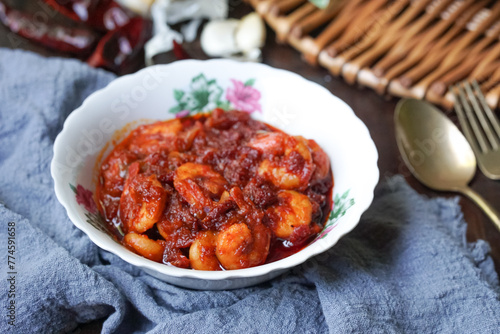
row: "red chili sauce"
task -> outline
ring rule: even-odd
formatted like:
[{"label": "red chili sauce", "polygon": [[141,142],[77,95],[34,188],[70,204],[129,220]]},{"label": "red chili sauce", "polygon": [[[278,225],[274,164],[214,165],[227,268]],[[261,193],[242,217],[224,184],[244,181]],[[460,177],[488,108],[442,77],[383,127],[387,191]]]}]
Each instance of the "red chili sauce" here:
[{"label": "red chili sauce", "polygon": [[101,165],[97,190],[98,207],[111,228],[119,225],[125,234],[121,241],[126,247],[151,260],[173,266],[203,270],[226,270],[247,268],[278,260],[301,250],[320,232],[330,210],[333,181],[329,159],[315,141],[298,136],[291,136],[273,127],[253,119],[245,112],[216,109],[210,114],[204,114],[139,126],[127,138],[117,145]]}]

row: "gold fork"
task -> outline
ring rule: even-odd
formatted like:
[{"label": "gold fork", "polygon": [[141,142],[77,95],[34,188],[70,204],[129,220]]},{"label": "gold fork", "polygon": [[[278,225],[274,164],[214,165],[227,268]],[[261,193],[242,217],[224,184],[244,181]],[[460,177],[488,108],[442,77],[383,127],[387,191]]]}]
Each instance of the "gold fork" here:
[{"label": "gold fork", "polygon": [[463,131],[467,139],[471,145],[478,161],[479,168],[488,178],[497,180],[500,179],[500,122],[488,105],[480,88],[476,80],[471,83],[464,81],[451,88],[455,99],[455,108]]}]

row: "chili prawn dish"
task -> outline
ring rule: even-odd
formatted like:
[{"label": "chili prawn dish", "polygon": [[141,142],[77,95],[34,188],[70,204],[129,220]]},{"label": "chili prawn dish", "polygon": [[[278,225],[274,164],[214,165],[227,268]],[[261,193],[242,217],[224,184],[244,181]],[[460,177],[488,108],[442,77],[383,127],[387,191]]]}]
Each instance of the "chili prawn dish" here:
[{"label": "chili prawn dish", "polygon": [[148,274],[168,283],[192,289],[221,290],[248,287],[274,278],[296,266],[303,265],[306,270],[322,259],[309,260],[337,245],[340,238],[354,229],[364,211],[370,206],[379,177],[377,150],[366,127],[349,106],[322,86],[293,73],[260,64],[219,59],[206,61],[188,60],[148,67],[135,73],[117,78],[90,96],[68,116],[54,143],[54,154],[51,165],[55,194],[67,213],[70,222],[91,240],[79,233],[70,232],[96,254],[114,264],[117,257],[138,269],[133,275]]},{"label": "chili prawn dish", "polygon": [[203,270],[230,270],[247,268],[278,260],[303,248],[322,230],[331,206],[332,174],[328,156],[315,141],[299,136],[291,136],[269,125],[253,119],[245,112],[216,109],[211,113],[163,121],[137,127],[127,138],[117,145],[101,165],[96,193],[100,212],[112,228],[119,225],[125,234],[121,242],[131,250],[153,261],[184,268]]}]

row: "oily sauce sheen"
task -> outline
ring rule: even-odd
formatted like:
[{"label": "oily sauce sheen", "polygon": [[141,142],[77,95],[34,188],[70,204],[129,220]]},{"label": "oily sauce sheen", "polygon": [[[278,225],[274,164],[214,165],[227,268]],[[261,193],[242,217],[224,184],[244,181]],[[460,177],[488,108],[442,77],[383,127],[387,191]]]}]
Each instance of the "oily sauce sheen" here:
[{"label": "oily sauce sheen", "polygon": [[252,119],[248,113],[216,109],[211,113],[164,121],[137,127],[127,138],[117,145],[101,165],[96,194],[100,211],[111,227],[119,226],[124,234],[120,241],[131,250],[153,261],[184,268],[203,270],[226,270],[248,268],[281,259],[301,250],[320,232],[330,210],[333,181],[329,160],[326,154],[314,141],[298,136],[291,136],[262,122]]}]

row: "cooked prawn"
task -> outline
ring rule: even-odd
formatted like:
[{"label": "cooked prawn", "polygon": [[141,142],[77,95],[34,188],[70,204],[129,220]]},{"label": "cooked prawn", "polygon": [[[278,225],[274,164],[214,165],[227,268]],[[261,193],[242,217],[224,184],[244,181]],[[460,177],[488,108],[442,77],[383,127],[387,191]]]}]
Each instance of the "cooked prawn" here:
[{"label": "cooked prawn", "polygon": [[121,195],[125,181],[126,172],[129,166],[137,159],[136,155],[130,152],[126,151],[113,151],[105,162],[101,167],[101,172],[102,176],[101,182],[103,183],[103,187],[107,189],[109,194],[114,197],[118,197]]},{"label": "cooked prawn", "polygon": [[314,163],[316,167],[311,181],[319,181],[324,179],[328,176],[330,169],[330,161],[327,155],[321,147],[313,140],[308,140],[308,145],[312,152],[312,158]]},{"label": "cooked prawn", "polygon": [[264,263],[269,252],[271,236],[269,228],[262,223],[264,213],[256,208],[254,203],[245,198],[240,188],[235,187],[230,190],[230,197],[236,204],[239,208],[238,215],[232,218],[229,223],[222,228],[218,235],[216,243],[216,257],[225,269],[241,269],[255,266]]},{"label": "cooked prawn", "polygon": [[190,264],[193,269],[202,270],[221,270],[220,264],[217,258],[215,248],[216,250],[217,232],[211,231],[204,231],[197,234],[196,238],[192,244],[189,249],[189,256]]},{"label": "cooked prawn", "polygon": [[227,186],[227,181],[219,174],[213,170],[210,166],[188,162],[177,168],[174,178],[174,186],[183,199],[188,202],[195,211],[194,214],[199,218],[203,218],[213,205],[212,197],[219,199]]},{"label": "cooked prawn", "polygon": [[264,263],[269,252],[270,242],[271,237],[269,229],[263,223],[258,223],[250,225],[241,220],[241,222],[235,223],[224,228],[219,232],[216,242],[216,257],[225,269],[241,269],[256,266]]},{"label": "cooked prawn", "polygon": [[312,205],[309,199],[306,195],[294,191],[284,190],[278,193],[279,202],[276,204],[270,207],[268,211],[270,214],[272,222],[270,226],[277,238],[290,239],[298,229],[302,229],[309,226],[311,222],[312,212]]},{"label": "cooked prawn", "polygon": [[165,147],[169,150],[178,150],[176,137],[183,129],[182,123],[179,119],[169,120],[170,121],[157,122],[152,124],[144,125],[138,128],[131,139],[129,149],[136,154],[148,155],[158,151]]},{"label": "cooked prawn", "polygon": [[265,153],[273,155],[282,155],[284,152],[284,145],[287,135],[281,132],[263,132],[256,136],[249,142],[247,146],[251,147]]},{"label": "cooked prawn", "polygon": [[167,198],[167,193],[157,178],[155,174],[147,176],[143,174],[139,174],[139,162],[134,162],[129,169],[129,175],[125,184],[123,192],[120,199],[120,218],[125,227],[128,232],[132,231],[142,233],[151,228],[159,220],[164,209]]},{"label": "cooked prawn", "polygon": [[187,179],[192,179],[204,189],[208,191],[212,194],[220,197],[224,191],[227,185],[227,181],[218,173],[213,170],[209,165],[198,164],[194,163],[187,163],[182,165],[177,169],[176,174],[176,180],[181,181]]},{"label": "cooked prawn", "polygon": [[297,189],[302,190],[306,188],[314,170],[314,165],[310,149],[307,144],[307,142],[302,136],[289,136],[283,133],[275,132],[261,134],[247,145],[261,151],[267,157],[263,160],[258,169],[258,174],[270,181],[276,186],[285,189]]},{"label": "cooked prawn", "polygon": [[123,242],[137,253],[153,261],[158,262],[162,262],[164,250],[165,250],[165,241],[161,240],[156,241],[148,238],[148,236],[131,232],[124,236]]},{"label": "cooked prawn", "polygon": [[157,134],[163,136],[169,136],[174,135],[180,132],[183,128],[181,121],[178,119],[172,119],[172,120],[156,122],[148,125],[143,125],[140,129],[138,135],[141,136],[145,136]]}]

